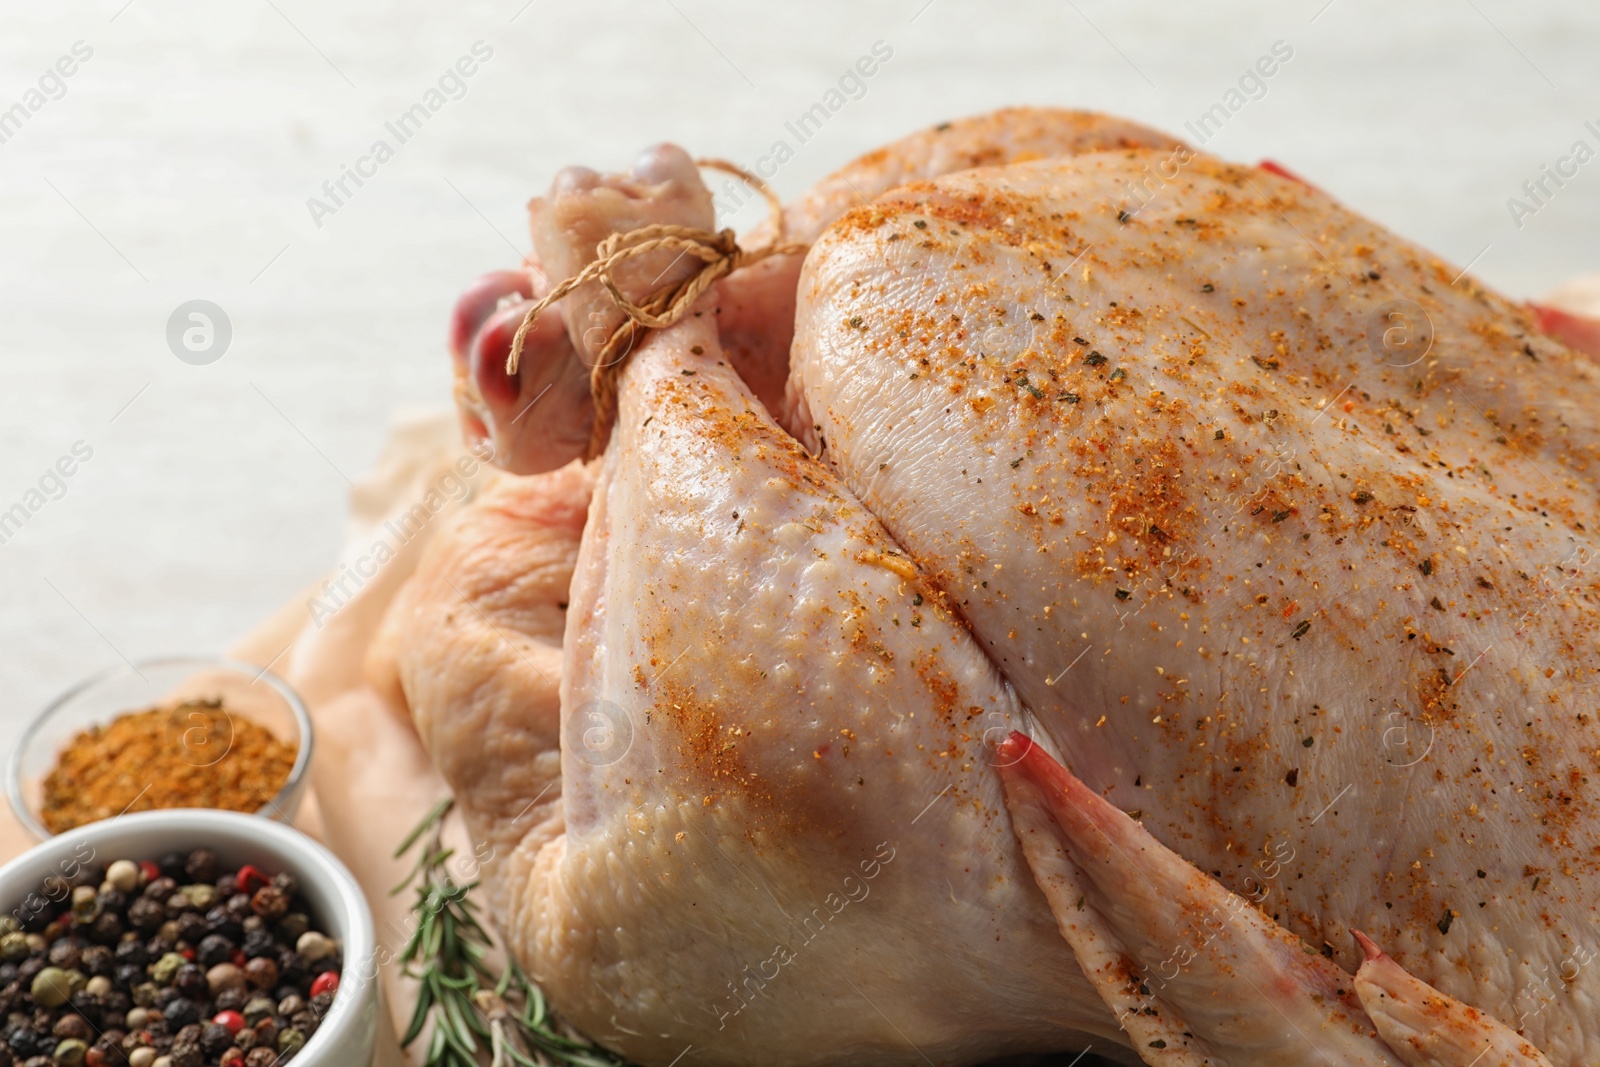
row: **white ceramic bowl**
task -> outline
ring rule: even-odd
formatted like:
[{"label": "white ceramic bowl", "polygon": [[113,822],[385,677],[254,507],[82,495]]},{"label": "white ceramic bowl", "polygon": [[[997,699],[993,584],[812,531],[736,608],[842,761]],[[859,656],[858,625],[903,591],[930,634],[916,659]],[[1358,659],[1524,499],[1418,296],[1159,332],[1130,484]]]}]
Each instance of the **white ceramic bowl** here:
[{"label": "white ceramic bowl", "polygon": [[[255,723],[296,748],[296,758],[285,784],[274,797],[263,797],[258,814],[285,822],[292,821],[308,785],[313,742],[312,725],[302,701],[284,681],[262,669],[223,658],[202,656],[178,656],[147,659],[102,670],[73,686],[37,714],[18,740],[7,769],[7,789],[15,815],[38,841],[52,836],[39,817],[43,778],[55,765],[59,751],[78,733],[90,727],[103,726],[121,714],[189,698],[222,698],[231,724],[235,715]],[[192,742],[189,731],[169,737],[169,742],[189,766],[204,767],[225,757],[233,745],[232,735],[216,744],[202,734],[198,743]]]},{"label": "white ceramic bowl", "polygon": [[293,829],[257,816],[205,809],[175,809],[125,815],[87,825],[49,839],[0,868],[0,910],[9,915],[22,908],[50,875],[72,876],[80,864],[107,865],[115,859],[154,860],[169,852],[184,852],[203,846],[215,850],[225,870],[250,862],[267,872],[290,871],[299,881],[302,894],[310,906],[313,925],[340,942],[343,962],[340,985],[329,1014],[293,1061],[294,1067],[365,1067],[371,1062],[381,1010],[380,992],[371,961],[376,958],[374,922],[362,890],[345,866],[324,847]]}]

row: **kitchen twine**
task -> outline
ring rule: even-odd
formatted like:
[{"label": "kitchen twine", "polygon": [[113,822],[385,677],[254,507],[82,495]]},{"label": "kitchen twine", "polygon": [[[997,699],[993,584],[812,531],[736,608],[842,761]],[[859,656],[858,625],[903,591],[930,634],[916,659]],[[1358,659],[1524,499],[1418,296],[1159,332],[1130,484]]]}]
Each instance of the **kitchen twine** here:
[{"label": "kitchen twine", "polygon": [[[697,166],[729,173],[760,193],[768,203],[775,233],[770,243],[748,251],[738,245],[732,228],[718,231],[667,224],[655,224],[607,237],[596,246],[596,259],[530,307],[514,336],[506,366],[508,376],[516,376],[526,334],[544,309],[585,283],[599,280],[625,318],[603,345],[591,368],[590,381],[595,413],[586,460],[599,456],[609,438],[617,409],[617,381],[643,332],[676,324],[719,278],[774,255],[803,254],[809,245],[787,241],[781,201],[762,179],[725,159],[696,159]],[[689,279],[663,287],[635,302],[621,292],[613,276],[614,269],[630,258],[664,250],[699,258],[705,265]]]}]

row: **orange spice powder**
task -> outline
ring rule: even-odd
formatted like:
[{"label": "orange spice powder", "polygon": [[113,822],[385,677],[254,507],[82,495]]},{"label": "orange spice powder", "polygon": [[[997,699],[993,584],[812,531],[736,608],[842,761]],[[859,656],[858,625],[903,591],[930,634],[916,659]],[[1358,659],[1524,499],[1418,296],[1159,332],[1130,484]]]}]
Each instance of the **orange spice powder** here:
[{"label": "orange spice powder", "polygon": [[44,779],[40,819],[54,834],[126,812],[173,808],[215,808],[254,813],[272,800],[287,781],[296,757],[296,749],[243,715],[231,715],[219,700],[190,700],[178,704],[125,713],[107,724],[81,731],[62,749],[55,766]]}]

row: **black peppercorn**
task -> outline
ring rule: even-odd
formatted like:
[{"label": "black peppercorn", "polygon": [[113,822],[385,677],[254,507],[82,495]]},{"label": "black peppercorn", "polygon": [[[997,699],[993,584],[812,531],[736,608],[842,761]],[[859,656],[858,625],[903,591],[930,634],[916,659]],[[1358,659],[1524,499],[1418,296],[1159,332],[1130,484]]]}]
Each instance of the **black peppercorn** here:
[{"label": "black peppercorn", "polygon": [[216,853],[210,849],[202,847],[190,852],[184,863],[185,874],[191,883],[214,883],[217,879],[219,863]]},{"label": "black peppercorn", "polygon": [[160,857],[156,864],[162,876],[176,880],[184,876],[185,855],[177,852],[170,852]]},{"label": "black peppercorn", "polygon": [[28,1058],[39,1053],[41,1046],[41,1042],[49,1040],[48,1035],[38,1035],[29,1026],[19,1026],[11,1029],[7,1039],[7,1045],[14,1055],[20,1058]]},{"label": "black peppercorn", "polygon": [[176,891],[178,884],[172,877],[160,877],[149,882],[145,887],[143,892],[144,896],[159,903],[165,903],[170,896]]},{"label": "black peppercorn", "polygon": [[47,903],[36,910],[26,910],[18,917],[23,933],[35,933],[43,931],[55,919],[55,911]]},{"label": "black peppercorn", "polygon": [[302,958],[291,949],[285,949],[278,954],[279,980],[281,984],[297,987],[306,985],[311,977],[310,972]]},{"label": "black peppercorn", "polygon": [[183,964],[174,975],[173,984],[180,994],[195,1001],[204,1000],[210,990],[204,969],[194,964]]},{"label": "black peppercorn", "polygon": [[197,1022],[200,1017],[199,1007],[194,1000],[178,994],[172,998],[162,1011],[162,1015],[170,1026],[183,1026]]},{"label": "black peppercorn", "polygon": [[123,925],[121,920],[115,912],[103,911],[93,922],[90,927],[90,937],[100,945],[108,945],[115,944],[119,939],[123,931]]},{"label": "black peppercorn", "polygon": [[136,964],[142,966],[150,962],[143,942],[137,939],[130,939],[119,942],[113,950],[114,957],[119,964],[126,963]]},{"label": "black peppercorn", "polygon": [[233,1034],[227,1027],[216,1023],[209,1023],[204,1026],[200,1040],[200,1047],[207,1056],[214,1059],[233,1044]]},{"label": "black peppercorn", "polygon": [[228,898],[226,905],[229,912],[236,920],[241,922],[253,914],[250,907],[250,895],[243,893],[237,893]]},{"label": "black peppercorn", "polygon": [[103,976],[110,977],[114,970],[114,961],[111,949],[105,945],[98,944],[85,947],[81,952],[80,968],[92,976]]},{"label": "black peppercorn", "polygon": [[252,958],[276,955],[276,946],[270,933],[263,929],[247,931],[243,940],[242,948],[247,958]]},{"label": "black peppercorn", "polygon": [[48,953],[48,959],[51,965],[66,970],[74,970],[78,968],[81,958],[81,950],[77,944],[67,938],[61,938],[51,944]]},{"label": "black peppercorn", "polygon": [[197,912],[189,911],[182,914],[177,921],[178,925],[178,938],[192,946],[198,944],[209,932],[209,924],[204,917]]},{"label": "black peppercorn", "polygon": [[76,873],[69,881],[73,887],[84,886],[97,887],[106,881],[106,867],[92,863],[79,866]]},{"label": "black peppercorn", "polygon": [[128,922],[137,930],[145,934],[153,933],[165,921],[166,915],[165,909],[160,903],[149,897],[140,897],[129,906],[127,914]]},{"label": "black peppercorn", "polygon": [[211,934],[201,939],[196,946],[197,962],[203,966],[208,967],[231,961],[235,945],[227,938],[217,934]]},{"label": "black peppercorn", "polygon": [[235,918],[226,904],[214,905],[206,914],[205,917],[212,933],[235,941],[243,936],[243,929],[239,921]]},{"label": "black peppercorn", "polygon": [[242,988],[227,989],[219,993],[215,999],[215,1006],[218,1011],[229,1010],[237,1011],[244,1007],[250,995],[246,989]]}]

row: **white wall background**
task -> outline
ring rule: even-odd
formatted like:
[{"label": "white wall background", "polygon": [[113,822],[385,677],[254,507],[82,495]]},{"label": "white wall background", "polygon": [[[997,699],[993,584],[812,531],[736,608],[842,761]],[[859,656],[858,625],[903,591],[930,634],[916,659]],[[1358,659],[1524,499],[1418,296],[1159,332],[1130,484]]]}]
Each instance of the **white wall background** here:
[{"label": "white wall background", "polygon": [[[1206,147],[1244,161],[1270,155],[1387,224],[1518,296],[1536,295],[1575,273],[1600,270],[1600,160],[1590,164],[1519,230],[1504,201],[1581,137],[1600,147],[1600,37],[1600,9],[1589,0],[1535,4],[1504,0],[1163,3],[808,0],[780,5],[716,0],[394,2],[371,0],[4,0],[0,7],[0,110],[12,105],[78,40],[94,55],[0,152],[0,511],[14,503],[78,440],[94,457],[0,551],[0,750],[32,709],[81,674],[124,657],[221,648],[321,573],[339,547],[347,482],[368,468],[396,409],[447,403],[444,316],[463,282],[526,251],[522,204],[564,163],[622,166],[644,144],[672,138],[698,153],[752,162],[876,40],[890,44],[894,58],[775,177],[786,196],[854,155],[927,123],[1008,103],[1050,103],[1116,111],[1179,133],[1280,38],[1295,57]],[[495,54],[446,107],[333,217],[316,228],[305,203],[479,39]],[[164,341],[168,314],[192,297],[213,300],[232,318],[232,347],[209,367],[180,363]]]}]

